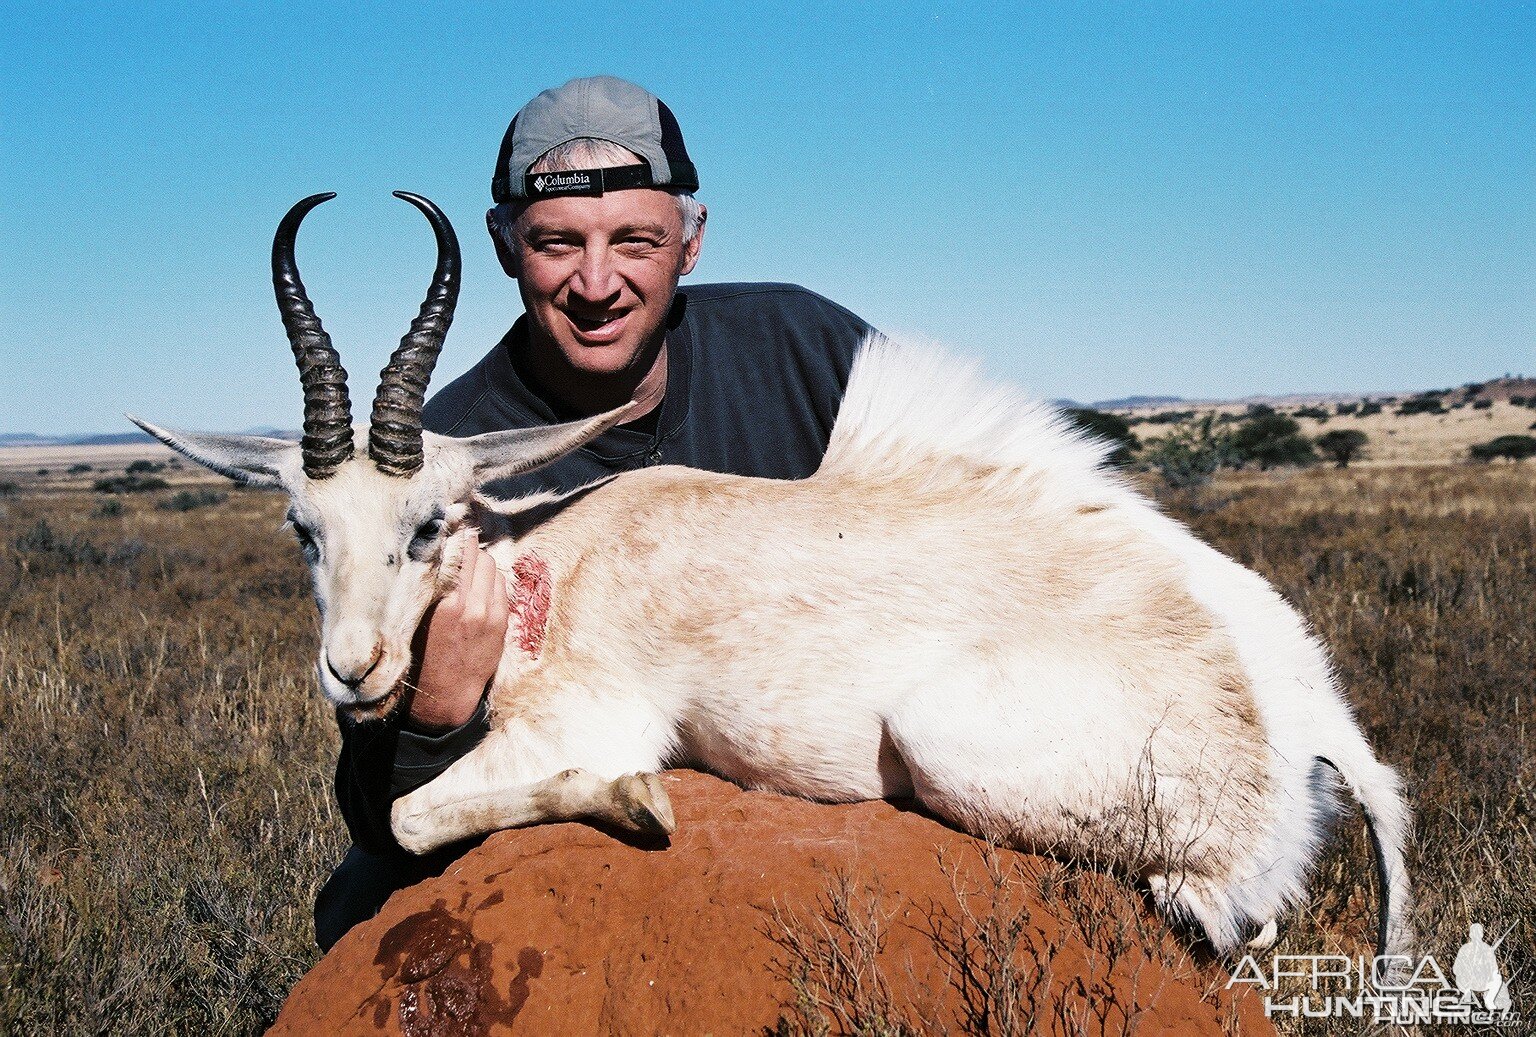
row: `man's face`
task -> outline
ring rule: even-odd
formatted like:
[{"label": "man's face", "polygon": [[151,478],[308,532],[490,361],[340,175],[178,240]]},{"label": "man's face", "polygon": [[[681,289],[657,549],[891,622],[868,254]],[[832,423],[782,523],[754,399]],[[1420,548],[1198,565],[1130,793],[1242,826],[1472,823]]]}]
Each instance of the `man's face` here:
[{"label": "man's face", "polygon": [[663,191],[639,189],[612,192],[602,196],[543,199],[530,204],[515,222],[515,271],[537,345],[554,345],[573,368],[589,374],[615,374],[628,370],[661,330],[680,277],[694,269],[702,242],[702,230],[686,245],[677,200]]}]

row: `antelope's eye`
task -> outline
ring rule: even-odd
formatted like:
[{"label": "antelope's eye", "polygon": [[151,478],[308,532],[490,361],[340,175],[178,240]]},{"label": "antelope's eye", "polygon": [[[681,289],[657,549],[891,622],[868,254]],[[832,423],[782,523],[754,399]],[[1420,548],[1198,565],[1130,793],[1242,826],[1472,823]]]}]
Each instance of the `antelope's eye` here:
[{"label": "antelope's eye", "polygon": [[305,556],[312,561],[319,556],[318,546],[312,531],[304,525],[296,521],[291,522],[294,534]]},{"label": "antelope's eye", "polygon": [[409,547],[409,553],[413,559],[419,561],[423,559],[440,537],[444,527],[444,517],[440,515],[434,515],[419,525],[416,529]]}]

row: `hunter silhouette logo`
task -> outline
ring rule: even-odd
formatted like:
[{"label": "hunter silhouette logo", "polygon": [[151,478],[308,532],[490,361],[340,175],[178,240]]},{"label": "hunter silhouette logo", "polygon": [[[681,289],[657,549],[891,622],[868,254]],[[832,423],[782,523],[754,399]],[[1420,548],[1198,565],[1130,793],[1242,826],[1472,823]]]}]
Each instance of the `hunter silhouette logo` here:
[{"label": "hunter silhouette logo", "polygon": [[1510,990],[1499,968],[1495,953],[1503,938],[1490,945],[1483,941],[1483,925],[1474,923],[1469,928],[1469,940],[1460,948],[1453,964],[1453,975],[1456,985],[1466,1000],[1473,1000],[1480,995],[1483,1007],[1489,1010],[1507,1012],[1511,1006]]}]

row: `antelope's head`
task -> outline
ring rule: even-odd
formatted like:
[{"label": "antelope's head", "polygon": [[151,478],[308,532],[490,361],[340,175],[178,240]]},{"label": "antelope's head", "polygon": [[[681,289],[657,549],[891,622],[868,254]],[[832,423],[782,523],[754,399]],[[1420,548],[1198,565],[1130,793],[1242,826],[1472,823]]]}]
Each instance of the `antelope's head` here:
[{"label": "antelope's head", "polygon": [[410,665],[412,641],[427,608],[453,585],[465,541],[455,535],[470,519],[475,491],[485,482],[530,471],[561,457],[624,419],[632,404],[574,423],[455,439],[422,431],[421,415],[428,380],[450,324],[459,289],[461,260],[455,233],[445,215],[428,199],[405,192],[394,192],[428,217],[437,238],[438,259],[432,282],[419,313],[382,372],[369,424],[353,426],[345,371],[306,293],[293,256],[296,233],[306,213],[335,194],[318,194],[298,202],[281,221],[273,243],[273,275],[279,308],[299,369],[306,404],[301,442],[256,436],[197,433],[165,429],[129,416],[140,427],[186,457],[245,484],[281,487],[290,497],[288,519],[310,568],[322,625],[318,675],[326,699],[361,720],[382,718],[399,705]]}]

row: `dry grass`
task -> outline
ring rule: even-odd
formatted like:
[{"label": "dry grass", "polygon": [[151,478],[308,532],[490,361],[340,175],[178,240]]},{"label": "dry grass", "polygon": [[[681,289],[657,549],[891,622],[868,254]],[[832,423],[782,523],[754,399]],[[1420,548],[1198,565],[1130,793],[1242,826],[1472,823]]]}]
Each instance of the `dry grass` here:
[{"label": "dry grass", "polygon": [[7,790],[0,802],[0,1033],[245,1034],[272,1018],[291,985],[314,960],[309,914],[312,891],[344,847],[329,788],[335,750],[334,723],[314,693],[308,670],[313,632],[307,581],[278,526],[284,506],[273,496],[238,492],[220,506],[187,513],[159,511],[143,496],[126,499],[121,517],[91,518],[91,496],[30,496],[0,502],[0,786]]},{"label": "dry grass", "polygon": [[[155,510],[151,494],[125,498],[123,515],[93,517],[93,494],[28,492],[0,500],[0,848],[0,1033],[247,1033],[269,1021],[289,987],[314,959],[309,915],[312,893],[344,847],[329,788],[336,744],[333,721],[312,687],[313,613],[297,553],[278,528],[283,504],[273,496],[236,492],[223,504],[186,513]],[[1275,581],[1328,639],[1363,721],[1383,757],[1404,771],[1420,819],[1414,865],[1424,949],[1450,956],[1475,920],[1495,935],[1516,925],[1500,956],[1524,1011],[1536,965],[1531,952],[1536,845],[1530,819],[1536,774],[1527,722],[1536,660],[1536,465],[1355,470],[1222,476],[1202,496],[1173,503],[1204,535]],[[1309,910],[1284,931],[1282,952],[1364,951],[1376,903],[1367,850],[1355,824],[1347,824],[1322,861]]]}]

